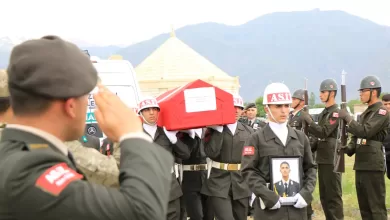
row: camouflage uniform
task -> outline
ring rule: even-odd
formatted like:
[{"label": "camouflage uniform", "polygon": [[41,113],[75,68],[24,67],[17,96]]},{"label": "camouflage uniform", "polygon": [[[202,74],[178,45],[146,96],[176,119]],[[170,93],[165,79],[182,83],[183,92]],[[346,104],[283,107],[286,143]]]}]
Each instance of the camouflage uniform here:
[{"label": "camouflage uniform", "polygon": [[119,170],[118,166],[114,157],[109,157],[102,154],[98,151],[94,149],[83,146],[80,141],[77,140],[69,142],[65,142],[65,143],[75,159],[77,168],[81,170],[85,175],[89,181],[95,183],[111,187],[119,187]]}]

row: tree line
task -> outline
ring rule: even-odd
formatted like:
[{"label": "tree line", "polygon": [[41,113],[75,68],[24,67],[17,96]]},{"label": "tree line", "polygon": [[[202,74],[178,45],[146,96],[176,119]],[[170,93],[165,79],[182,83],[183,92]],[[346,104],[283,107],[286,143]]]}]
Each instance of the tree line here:
[{"label": "tree line", "polygon": [[[325,104],[321,103],[316,103],[316,97],[314,93],[312,92],[311,91],[308,102],[309,108],[324,108],[325,106]],[[260,96],[255,101],[257,108],[257,117],[265,117],[264,105],[262,104],[263,102],[263,98],[264,97]],[[361,104],[361,101],[358,99],[352,99],[348,101],[347,105],[350,109],[353,114],[354,112],[354,105],[359,104]],[[380,99],[381,99],[383,95],[387,94],[389,93],[382,93],[380,97]],[[245,103],[245,107],[247,104],[249,103]]]}]

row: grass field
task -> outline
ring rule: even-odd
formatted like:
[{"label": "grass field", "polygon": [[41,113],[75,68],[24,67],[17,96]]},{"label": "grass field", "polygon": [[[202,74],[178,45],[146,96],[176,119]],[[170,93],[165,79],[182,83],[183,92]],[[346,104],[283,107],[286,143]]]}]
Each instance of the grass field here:
[{"label": "grass field", "polygon": [[[345,156],[346,162],[346,172],[344,173],[342,178],[343,196],[344,212],[345,220],[361,220],[359,209],[355,187],[355,173],[353,169],[354,157]],[[319,199],[319,194],[318,183],[317,181],[317,186],[314,195],[314,200],[312,204],[315,214],[313,220],[325,220],[325,219]],[[390,219],[390,180],[386,178],[386,199],[388,211],[388,215],[389,215],[388,219]]]}]

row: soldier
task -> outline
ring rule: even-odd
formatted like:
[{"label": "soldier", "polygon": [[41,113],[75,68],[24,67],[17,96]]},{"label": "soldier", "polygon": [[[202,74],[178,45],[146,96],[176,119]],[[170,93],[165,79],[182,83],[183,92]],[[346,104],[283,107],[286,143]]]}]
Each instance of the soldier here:
[{"label": "soldier", "polygon": [[2,130],[13,115],[12,108],[10,108],[10,103],[8,85],[8,77],[6,72],[2,70],[0,70],[0,138],[1,136],[1,132]]},{"label": "soldier", "polygon": [[84,146],[90,148],[97,149],[95,150],[100,151],[100,142],[99,138],[88,134],[86,134],[79,138],[79,140],[83,145]]},{"label": "soldier", "polygon": [[376,76],[368,76],[362,79],[359,90],[361,103],[368,104],[368,108],[362,113],[360,123],[356,122],[345,109],[340,110],[339,114],[339,118],[345,120],[347,124],[347,131],[352,134],[351,140],[348,145],[346,153],[350,156],[355,155],[355,164],[354,164],[356,188],[360,212],[362,219],[365,220],[373,219],[378,220],[387,220],[386,199],[386,189],[384,175],[385,167],[382,143],[387,134],[389,122],[389,114],[385,107],[379,99],[381,91],[381,84],[379,80]]},{"label": "soldier", "polygon": [[[287,86],[281,83],[273,83],[265,87],[263,104],[265,105],[265,110],[269,116],[267,125],[249,137],[242,152],[242,166],[241,173],[252,191],[256,196],[254,204],[255,211],[254,218],[256,220],[278,219],[295,220],[307,219],[306,207],[312,200],[312,194],[314,190],[316,182],[316,166],[313,161],[309,141],[304,133],[287,125],[289,110],[291,102],[291,95]],[[270,157],[296,156],[301,158],[301,162],[298,167],[302,172],[300,178],[302,178],[300,191],[291,199],[296,203],[292,206],[288,205],[281,207],[280,196],[270,189],[271,174]]]},{"label": "soldier", "polygon": [[236,123],[230,124],[223,126],[214,126],[208,129],[205,138],[205,154],[212,160],[211,167],[208,167],[210,174],[209,178],[204,184],[201,191],[204,194],[209,196],[210,205],[216,218],[220,220],[234,219],[237,220],[246,220],[248,212],[248,201],[251,194],[247,184],[243,179],[239,171],[241,166],[241,153],[246,139],[254,132],[252,128],[238,121],[240,117],[241,113],[244,108],[242,98],[238,96],[234,96],[234,106],[236,110]]},{"label": "soldier", "polygon": [[192,129],[187,133],[181,132],[179,137],[186,145],[190,147],[191,151],[191,155],[189,159],[183,161],[183,183],[182,181],[183,196],[185,201],[187,214],[190,219],[193,220],[214,219],[212,218],[207,218],[208,214],[207,209],[207,196],[200,193],[204,181],[205,181],[207,173],[207,165],[202,138],[204,133],[202,128],[197,129]]},{"label": "soldier", "polygon": [[120,168],[120,189],[109,188],[88,182],[77,168],[72,155],[62,142],[76,140],[84,133],[88,99],[88,93],[97,85],[97,72],[88,58],[76,45],[65,41],[56,36],[46,36],[40,39],[27,41],[14,47],[11,53],[8,70],[11,107],[14,113],[13,123],[4,128],[0,145],[0,219],[36,220],[51,219],[65,220],[100,219],[163,219],[166,214],[169,192],[167,192],[171,180],[169,175],[173,159],[171,155],[163,150],[157,149],[148,136],[143,133],[139,117],[113,94],[100,84],[98,92],[94,95],[98,108],[96,114],[97,120],[104,133],[121,145],[123,163]]},{"label": "soldier", "polygon": [[[140,101],[138,108],[138,113],[143,121],[143,126],[144,132],[153,138],[154,142],[162,147],[171,153],[176,159],[176,161],[187,160],[190,156],[190,151],[189,147],[176,137],[178,131],[167,131],[165,127],[157,126],[157,122],[159,115],[160,108],[158,104],[156,99],[151,97],[146,97]],[[181,198],[183,194],[178,179],[178,164],[172,163],[171,175],[172,177],[170,192],[169,202],[168,207],[167,220],[180,220],[182,212],[181,209]]]},{"label": "soldier", "polygon": [[263,127],[267,124],[256,117],[257,113],[257,108],[255,103],[250,103],[245,107],[246,113],[246,119],[241,121],[241,122],[246,124],[256,130],[256,129],[260,127]]},{"label": "soldier", "polygon": [[338,122],[338,112],[339,110],[335,102],[335,98],[337,93],[337,83],[332,79],[325,79],[320,86],[320,99],[326,106],[324,110],[318,115],[318,124],[316,124],[308,113],[301,111],[302,119],[305,120],[308,125],[308,132],[318,138],[318,143],[316,155],[316,161],[318,166],[319,193],[323,210],[327,220],[338,220],[344,218],[343,210],[342,191],[341,183],[342,179],[341,173],[337,173],[333,172],[334,166],[334,158],[337,134]]},{"label": "soldier", "polygon": [[[385,150],[386,158],[385,156],[386,162],[386,170],[387,176],[390,180],[390,123],[387,131],[387,135],[383,142],[383,143]],[[382,99],[382,103],[383,103],[387,110],[388,111],[390,111],[390,94],[385,94],[387,95],[383,95]]]},{"label": "soldier", "polygon": [[[298,130],[302,130],[303,126],[303,119],[301,113],[303,109],[305,106],[305,97],[304,95],[305,91],[301,89],[298,89],[293,93],[292,98],[292,103],[291,107],[294,109],[290,112],[289,121],[289,125],[293,128],[297,129]],[[313,161],[315,160],[315,152],[317,148],[318,140],[317,138],[310,134],[308,136],[311,148],[312,153]],[[308,220],[312,219],[313,211],[312,207],[310,202],[307,207],[307,212]]]}]

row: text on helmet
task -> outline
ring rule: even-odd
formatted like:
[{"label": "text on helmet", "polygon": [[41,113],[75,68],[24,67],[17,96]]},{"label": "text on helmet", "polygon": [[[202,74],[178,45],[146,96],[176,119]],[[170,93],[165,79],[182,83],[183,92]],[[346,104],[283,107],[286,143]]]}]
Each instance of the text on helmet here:
[{"label": "text on helmet", "polygon": [[145,99],[147,100],[143,100],[140,104],[140,108],[145,107],[143,106],[148,106],[155,105],[155,106],[157,105],[157,101],[153,99]]},{"label": "text on helmet", "polygon": [[283,93],[271,93],[267,95],[267,102],[270,103],[284,101],[291,101],[291,97],[290,93],[286,92],[281,92]]}]

